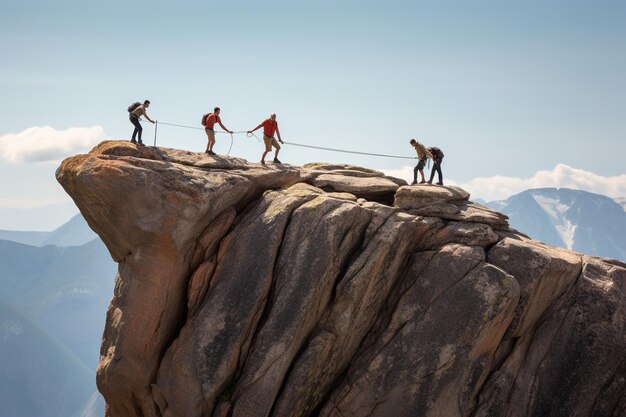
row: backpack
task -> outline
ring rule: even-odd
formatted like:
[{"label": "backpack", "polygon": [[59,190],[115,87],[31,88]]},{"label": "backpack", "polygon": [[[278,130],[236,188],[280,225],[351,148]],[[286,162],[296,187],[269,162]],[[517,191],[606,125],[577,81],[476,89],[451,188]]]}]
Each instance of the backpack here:
[{"label": "backpack", "polygon": [[436,159],[443,159],[444,157],[444,153],[437,147],[434,147],[430,148],[431,154],[433,154],[435,160]]},{"label": "backpack", "polygon": [[206,122],[209,115],[210,116],[211,113],[207,113],[203,115],[202,118],[201,122],[202,126],[206,126]]},{"label": "backpack", "polygon": [[142,104],[139,102],[134,102],[127,109],[130,114]]}]

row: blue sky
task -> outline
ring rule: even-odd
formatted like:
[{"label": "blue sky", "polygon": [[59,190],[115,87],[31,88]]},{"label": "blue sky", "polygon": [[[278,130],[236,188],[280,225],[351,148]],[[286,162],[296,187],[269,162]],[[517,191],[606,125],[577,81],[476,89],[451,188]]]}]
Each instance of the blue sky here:
[{"label": "blue sky", "polygon": [[[587,190],[625,197],[626,179],[623,159],[626,149],[626,5],[621,1],[431,1],[342,1],[184,2],[143,2],[27,1],[3,2],[0,18],[0,207],[28,207],[69,200],[52,176],[60,158],[90,148],[86,144],[70,145],[43,157],[26,156],[10,159],[8,148],[45,139],[46,131],[31,130],[28,143],[19,135],[29,128],[49,126],[61,132],[54,143],[63,143],[65,129],[100,127],[105,137],[126,139],[132,130],[125,108],[133,101],[151,99],[150,117],[167,122],[199,126],[201,114],[220,105],[225,126],[237,131],[253,128],[271,112],[276,112],[285,141],[399,155],[414,156],[407,141],[412,137],[445,150],[443,169],[446,181],[468,187],[475,197],[504,198],[511,191],[498,180],[502,177],[531,186],[544,183],[531,181],[547,171],[556,185],[587,184]],[[328,153],[285,146],[280,159],[297,165],[313,161],[343,162],[380,169],[409,179],[411,161]],[[201,151],[207,143],[202,131],[159,126],[159,145]],[[231,154],[258,162],[262,149],[259,143],[237,135]],[[231,140],[221,135],[214,150],[225,154]],[[152,126],[145,129],[146,141],[153,141]]]}]

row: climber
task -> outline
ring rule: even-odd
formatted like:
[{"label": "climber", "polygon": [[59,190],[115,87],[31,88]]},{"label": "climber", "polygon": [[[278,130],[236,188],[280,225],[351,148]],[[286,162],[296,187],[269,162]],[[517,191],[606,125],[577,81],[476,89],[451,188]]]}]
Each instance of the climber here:
[{"label": "climber", "polygon": [[434,177],[435,172],[437,172],[439,181],[435,184],[439,185],[443,185],[442,176],[441,165],[444,154],[438,147],[430,147],[426,149],[431,153],[434,162],[432,167],[429,181],[426,183],[431,184]]},{"label": "climber", "polygon": [[414,179],[411,185],[417,185],[417,173],[419,172],[421,178],[420,185],[426,182],[424,175],[423,169],[426,163],[427,158],[433,159],[432,154],[427,150],[425,146],[414,139],[410,139],[410,144],[415,148],[419,162],[414,169]]},{"label": "climber", "polygon": [[[147,115],[146,110],[150,104],[150,100],[145,100],[142,104],[138,102],[133,103],[128,109],[129,113],[130,113],[129,118],[130,122],[135,126],[131,139],[131,143],[135,144],[136,143],[141,146],[143,146],[142,137],[142,128],[139,117],[143,116],[149,121],[154,124],[155,122]],[[136,140],[137,137],[138,142]]]},{"label": "climber", "polygon": [[265,128],[264,129],[264,137],[265,151],[262,155],[261,164],[265,165],[265,157],[271,150],[273,145],[275,148],[275,156],[273,162],[279,164],[281,163],[278,157],[279,152],[281,148],[280,146],[274,137],[274,132],[276,132],[279,141],[284,144],[281,138],[281,136],[276,119],[276,114],[272,113],[269,118],[265,120],[256,127],[248,132],[249,134],[255,131],[261,127]]},{"label": "climber", "polygon": [[219,116],[220,112],[220,107],[215,107],[213,112],[208,114],[204,115],[202,119],[202,123],[205,127],[205,131],[208,139],[207,148],[205,152],[209,155],[216,155],[213,151],[213,147],[216,142],[215,135],[214,126],[216,122],[221,126],[223,130],[233,135],[233,132],[228,129],[223,125]]}]

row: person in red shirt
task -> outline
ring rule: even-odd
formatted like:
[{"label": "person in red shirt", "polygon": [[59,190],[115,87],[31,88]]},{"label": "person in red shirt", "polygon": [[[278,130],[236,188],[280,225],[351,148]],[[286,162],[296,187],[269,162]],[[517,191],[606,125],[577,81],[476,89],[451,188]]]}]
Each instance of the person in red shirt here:
[{"label": "person in red shirt", "polygon": [[215,135],[214,126],[216,122],[221,126],[223,130],[231,134],[234,133],[229,130],[223,125],[221,120],[219,116],[220,112],[220,107],[215,107],[213,112],[208,114],[206,118],[205,125],[205,133],[207,134],[208,140],[207,148],[205,152],[210,155],[216,155],[213,151],[213,147],[216,142]]},{"label": "person in red shirt", "polygon": [[276,114],[272,113],[269,118],[265,120],[255,128],[247,133],[251,133],[262,127],[264,128],[264,137],[265,151],[262,156],[261,160],[261,164],[265,165],[265,157],[271,150],[273,145],[275,148],[275,156],[273,162],[279,164],[282,162],[277,158],[281,148],[280,146],[274,137],[274,133],[277,133],[279,143],[283,143],[276,119]]}]

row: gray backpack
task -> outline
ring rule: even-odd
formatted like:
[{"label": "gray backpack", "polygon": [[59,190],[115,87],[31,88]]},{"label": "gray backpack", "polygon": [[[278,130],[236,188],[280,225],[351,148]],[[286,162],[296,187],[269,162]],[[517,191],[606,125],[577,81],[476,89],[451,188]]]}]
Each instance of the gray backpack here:
[{"label": "gray backpack", "polygon": [[134,102],[127,109],[130,114],[142,104],[139,102]]}]

